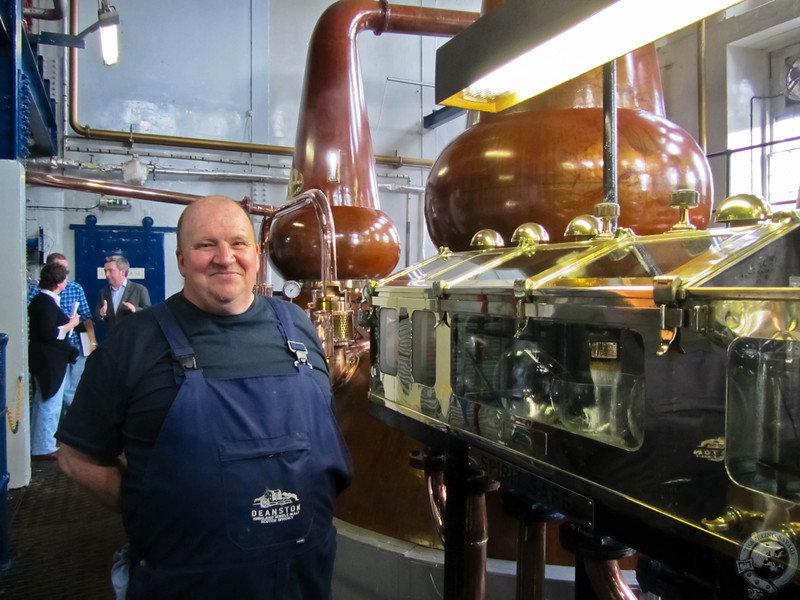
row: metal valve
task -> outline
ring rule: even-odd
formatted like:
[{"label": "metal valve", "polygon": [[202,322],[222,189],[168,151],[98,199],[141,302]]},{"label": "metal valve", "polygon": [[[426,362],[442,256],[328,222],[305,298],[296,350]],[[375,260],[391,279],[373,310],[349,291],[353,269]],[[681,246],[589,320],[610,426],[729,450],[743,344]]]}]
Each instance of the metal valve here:
[{"label": "metal valve", "polygon": [[602,220],[602,228],[599,237],[613,237],[616,226],[617,220],[620,214],[620,207],[618,203],[612,202],[601,202],[594,205],[594,216]]},{"label": "metal valve", "polygon": [[697,190],[689,189],[682,189],[673,191],[670,198],[670,204],[674,207],[678,207],[679,211],[679,220],[671,229],[671,231],[683,231],[694,230],[697,228],[689,222],[689,209],[699,206],[700,202],[700,195]]}]

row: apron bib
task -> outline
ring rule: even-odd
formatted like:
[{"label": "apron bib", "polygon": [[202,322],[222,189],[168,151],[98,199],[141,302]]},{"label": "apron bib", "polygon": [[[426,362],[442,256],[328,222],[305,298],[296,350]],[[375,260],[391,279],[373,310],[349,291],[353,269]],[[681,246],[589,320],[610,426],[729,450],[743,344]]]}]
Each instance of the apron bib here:
[{"label": "apron bib", "polygon": [[335,530],[332,523],[333,499],[350,479],[350,460],[326,397],[310,373],[305,354],[284,301],[269,298],[287,348],[285,359],[296,366],[294,373],[227,379],[206,379],[196,365],[192,347],[164,303],[152,308],[171,346],[180,388],[160,431],[145,474],[130,535],[133,559],[128,599],[189,598],[196,600],[204,598],[327,598],[335,549]]}]

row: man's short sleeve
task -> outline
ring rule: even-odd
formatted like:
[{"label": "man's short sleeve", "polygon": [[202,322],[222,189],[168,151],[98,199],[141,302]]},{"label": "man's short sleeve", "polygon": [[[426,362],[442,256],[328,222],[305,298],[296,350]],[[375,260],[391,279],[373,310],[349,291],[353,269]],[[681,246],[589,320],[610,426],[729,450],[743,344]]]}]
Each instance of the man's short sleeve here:
[{"label": "man's short sleeve", "polygon": [[123,409],[122,382],[123,377],[111,353],[105,348],[101,347],[89,356],[73,402],[60,424],[56,434],[57,439],[81,452],[103,460],[114,460],[123,450],[121,422]]}]

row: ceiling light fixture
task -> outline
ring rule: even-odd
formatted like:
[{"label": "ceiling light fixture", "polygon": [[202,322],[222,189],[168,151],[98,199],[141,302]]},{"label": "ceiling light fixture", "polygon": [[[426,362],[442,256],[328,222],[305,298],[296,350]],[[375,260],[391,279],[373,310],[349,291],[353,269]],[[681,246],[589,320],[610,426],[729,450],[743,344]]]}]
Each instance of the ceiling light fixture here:
[{"label": "ceiling light fixture", "polygon": [[118,43],[118,34],[119,16],[114,6],[110,6],[107,0],[98,0],[98,20],[92,27],[99,28],[100,32],[101,49],[104,64],[108,65],[112,65],[116,63],[118,59],[119,48]]},{"label": "ceiling light fixture", "polygon": [[505,4],[490,11],[437,50],[435,95],[437,103],[471,109],[498,112],[615,59],[644,45],[729,7],[742,0],[588,0],[565,2],[561,0],[508,0]]},{"label": "ceiling light fixture", "polygon": [[91,33],[99,29],[102,55],[104,64],[109,65],[115,64],[118,59],[118,34],[119,16],[114,6],[109,5],[108,0],[98,0],[98,20],[94,23],[79,33],[72,35],[44,31],[36,35],[28,36],[32,43],[36,43],[76,48],[85,48],[85,38]]}]

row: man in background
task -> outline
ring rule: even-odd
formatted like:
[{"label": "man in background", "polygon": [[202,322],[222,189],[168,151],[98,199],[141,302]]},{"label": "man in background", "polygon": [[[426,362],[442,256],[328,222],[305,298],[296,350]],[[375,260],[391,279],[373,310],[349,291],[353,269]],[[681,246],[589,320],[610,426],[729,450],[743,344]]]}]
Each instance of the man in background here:
[{"label": "man in background", "polygon": [[[65,315],[72,318],[76,305],[81,324],[67,333],[67,342],[79,351],[78,357],[74,363],[68,364],[64,380],[62,414],[68,409],[72,402],[79,381],[84,369],[86,358],[93,350],[97,346],[91,312],[83,287],[75,281],[68,279],[65,288],[60,294],[60,308]],[[69,263],[65,255],[61,253],[55,252],[47,256],[45,264],[55,263],[64,266],[69,274]],[[37,286],[30,289],[27,300],[29,305],[32,298],[40,293],[41,289]],[[81,331],[86,334],[87,345],[82,344],[80,335]]]},{"label": "man in background", "polygon": [[123,317],[143,308],[149,307],[151,303],[148,290],[144,285],[128,280],[127,276],[130,268],[130,263],[126,258],[120,255],[113,255],[105,258],[104,271],[108,285],[100,290],[100,298],[96,310],[97,316],[111,329]]}]

